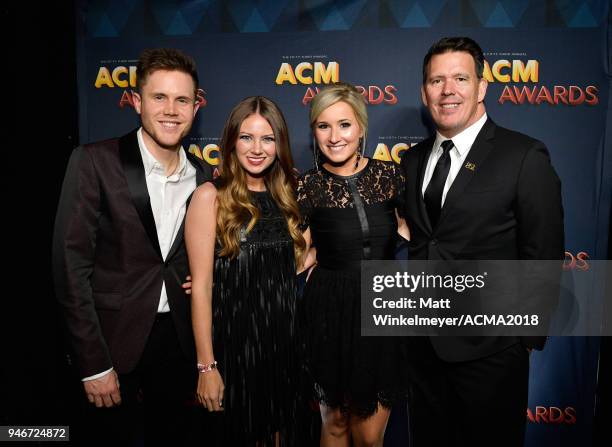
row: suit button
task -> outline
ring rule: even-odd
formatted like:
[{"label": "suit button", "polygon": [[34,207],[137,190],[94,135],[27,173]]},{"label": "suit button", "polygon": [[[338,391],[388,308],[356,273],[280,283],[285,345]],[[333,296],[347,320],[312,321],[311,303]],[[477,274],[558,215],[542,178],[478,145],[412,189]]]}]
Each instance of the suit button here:
[{"label": "suit button", "polygon": [[433,239],[430,241],[430,245],[434,246],[437,245],[438,242],[437,239]]}]

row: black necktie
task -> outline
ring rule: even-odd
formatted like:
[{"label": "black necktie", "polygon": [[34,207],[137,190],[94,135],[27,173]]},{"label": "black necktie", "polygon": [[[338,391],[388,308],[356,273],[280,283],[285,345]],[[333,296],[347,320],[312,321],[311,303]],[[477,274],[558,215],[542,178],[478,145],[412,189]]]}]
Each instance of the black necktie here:
[{"label": "black necktie", "polygon": [[452,147],[454,146],[452,140],[446,140],[441,143],[443,153],[438,160],[431,179],[427,187],[424,195],[424,199],[426,207],[432,227],[435,227],[438,221],[440,215],[442,204],[442,197],[444,188],[451,164],[450,155],[449,153]]}]

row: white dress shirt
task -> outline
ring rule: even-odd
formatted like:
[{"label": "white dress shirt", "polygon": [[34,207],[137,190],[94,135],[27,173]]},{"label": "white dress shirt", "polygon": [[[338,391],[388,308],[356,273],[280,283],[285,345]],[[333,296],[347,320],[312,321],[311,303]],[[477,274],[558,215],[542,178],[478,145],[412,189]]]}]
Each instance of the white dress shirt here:
[{"label": "white dress shirt", "polygon": [[[458,174],[478,134],[484,125],[487,119],[487,115],[485,112],[480,119],[470,126],[452,138],[454,147],[450,149],[449,153],[451,165],[443,191],[441,205],[443,207],[446,196],[454,180]],[[441,143],[449,138],[445,137],[436,131],[436,138],[429,157],[423,179],[422,192],[423,197],[431,179],[436,165],[443,152],[441,147]]]},{"label": "white dress shirt", "polygon": [[[179,164],[172,175],[166,177],[164,166],[154,158],[147,148],[140,128],[137,133],[138,141],[146,176],[146,181],[157,232],[158,240],[164,261],[180,228],[186,213],[186,202],[196,186],[196,169],[188,162],[183,148],[179,148]],[[157,312],[170,312],[165,285],[162,281],[161,294]]]},{"label": "white dress shirt", "polygon": [[[196,170],[188,161],[183,147],[179,148],[179,164],[172,175],[166,176],[164,167],[148,150],[142,136],[142,127],[137,131],[137,137],[146,177],[146,182],[157,232],[158,240],[164,261],[180,228],[186,213],[186,201],[197,186],[196,181]],[[162,285],[158,307],[158,313],[170,312],[166,290],[164,281]],[[112,369],[81,379],[85,381],[96,379],[108,374]]]}]

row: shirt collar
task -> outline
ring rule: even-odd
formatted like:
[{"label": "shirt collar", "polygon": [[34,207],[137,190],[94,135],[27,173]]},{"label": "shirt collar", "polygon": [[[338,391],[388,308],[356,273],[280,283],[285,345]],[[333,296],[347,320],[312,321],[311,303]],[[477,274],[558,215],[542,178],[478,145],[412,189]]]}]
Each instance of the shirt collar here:
[{"label": "shirt collar", "polygon": [[[484,125],[487,119],[486,111],[481,118],[473,124],[452,138],[454,147],[458,152],[460,156],[464,156],[469,151],[480,131]],[[437,130],[436,137],[433,148],[434,153],[441,150],[441,142],[450,139],[442,135]]]},{"label": "shirt collar", "polygon": [[178,167],[173,176],[178,176],[179,178],[184,175],[184,174],[186,170],[187,160],[185,152],[182,146],[179,149],[179,162]]},{"label": "shirt collar", "polygon": [[[165,171],[164,167],[149,151],[144,141],[142,134],[142,126],[137,132],[137,138],[146,176],[148,176],[154,171],[160,175],[165,176]],[[182,176],[185,171],[187,161],[185,153],[182,146],[179,150],[179,161],[178,168],[172,176],[169,177],[173,178],[176,176]]]}]

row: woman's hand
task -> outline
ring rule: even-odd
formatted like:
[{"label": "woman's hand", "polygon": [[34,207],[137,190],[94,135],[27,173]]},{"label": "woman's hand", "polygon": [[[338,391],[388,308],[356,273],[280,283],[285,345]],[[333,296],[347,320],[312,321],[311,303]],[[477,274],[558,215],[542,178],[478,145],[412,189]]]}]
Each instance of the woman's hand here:
[{"label": "woman's hand", "polygon": [[186,282],[181,285],[182,288],[185,289],[185,294],[189,295],[191,294],[191,290],[192,284],[191,279],[192,279],[190,275],[187,275],[186,278]]},{"label": "woman's hand", "polygon": [[410,230],[408,225],[405,219],[399,216],[399,215],[396,209],[396,215],[398,226],[397,232],[401,237],[407,241],[410,241]]},{"label": "woman's hand", "polygon": [[317,253],[316,248],[311,246],[304,256],[304,261],[297,273],[298,274],[300,274],[307,270],[311,270],[313,266],[315,266],[317,262],[316,253]]},{"label": "woman's hand", "polygon": [[198,402],[211,412],[216,411],[223,411],[224,383],[217,369],[212,369],[214,370],[199,373],[197,392]]}]

